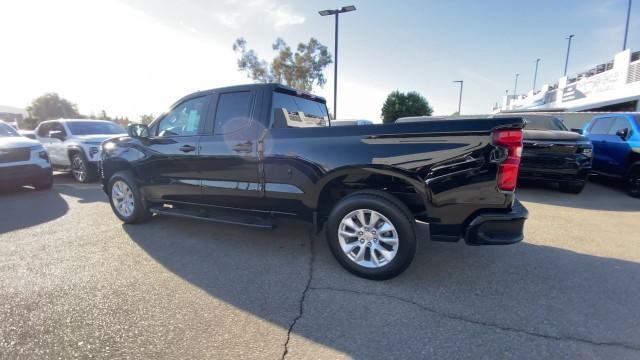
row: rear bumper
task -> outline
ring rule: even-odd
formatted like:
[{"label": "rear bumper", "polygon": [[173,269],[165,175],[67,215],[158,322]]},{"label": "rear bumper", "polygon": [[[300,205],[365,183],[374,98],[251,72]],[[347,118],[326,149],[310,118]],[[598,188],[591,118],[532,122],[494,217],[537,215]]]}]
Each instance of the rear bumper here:
[{"label": "rear bumper", "polygon": [[482,213],[474,217],[469,224],[465,232],[464,238],[466,243],[470,245],[503,245],[516,243],[523,240],[523,231],[524,223],[528,216],[528,210],[516,199],[510,212],[492,212]]}]

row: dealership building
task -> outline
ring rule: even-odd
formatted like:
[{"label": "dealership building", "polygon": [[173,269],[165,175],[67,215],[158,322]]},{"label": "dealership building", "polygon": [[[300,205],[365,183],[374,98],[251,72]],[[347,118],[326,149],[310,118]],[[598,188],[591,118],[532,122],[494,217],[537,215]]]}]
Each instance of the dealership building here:
[{"label": "dealership building", "polygon": [[501,104],[494,107],[493,112],[533,111],[602,112],[617,112],[621,111],[630,112],[640,111],[640,51],[634,52],[628,49],[615,55],[611,61],[594,67],[573,77],[564,76],[552,85],[546,84],[542,86],[540,90],[531,90],[525,95],[505,95]]}]

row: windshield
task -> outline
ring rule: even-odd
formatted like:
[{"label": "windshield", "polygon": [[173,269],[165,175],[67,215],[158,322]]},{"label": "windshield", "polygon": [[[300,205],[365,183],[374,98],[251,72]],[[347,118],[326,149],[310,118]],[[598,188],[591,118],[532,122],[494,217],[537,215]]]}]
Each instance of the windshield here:
[{"label": "windshield", "polygon": [[127,132],[120,125],[113,123],[109,122],[87,121],[74,121],[72,122],[67,122],[67,125],[73,135],[83,135],[106,134],[123,134]]},{"label": "windshield", "polygon": [[279,92],[274,92],[273,96],[271,118],[271,124],[278,123],[278,127],[282,126],[295,127],[323,127],[328,125],[328,115],[326,105],[322,102]]},{"label": "windshield", "polygon": [[0,123],[0,137],[11,137],[20,136],[15,129],[14,129],[10,126],[4,123]]},{"label": "windshield", "polygon": [[568,131],[567,129],[561,120],[555,117],[547,116],[530,116],[525,118],[526,120],[525,129],[530,130],[551,130]]}]

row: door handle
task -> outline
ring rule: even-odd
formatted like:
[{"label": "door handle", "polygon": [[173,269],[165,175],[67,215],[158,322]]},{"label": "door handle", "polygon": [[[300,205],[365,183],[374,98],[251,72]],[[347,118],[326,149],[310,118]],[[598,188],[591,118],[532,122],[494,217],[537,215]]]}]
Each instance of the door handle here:
[{"label": "door handle", "polygon": [[194,146],[190,145],[182,145],[179,150],[186,153],[191,152],[196,150],[196,148]]},{"label": "door handle", "polygon": [[233,150],[237,152],[251,152],[253,143],[250,141],[246,141],[246,142],[235,144],[237,145],[233,146]]}]

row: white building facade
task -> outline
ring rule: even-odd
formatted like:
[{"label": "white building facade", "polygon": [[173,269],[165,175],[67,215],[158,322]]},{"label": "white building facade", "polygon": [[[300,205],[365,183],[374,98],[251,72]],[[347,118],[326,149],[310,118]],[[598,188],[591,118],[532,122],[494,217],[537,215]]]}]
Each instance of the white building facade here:
[{"label": "white building facade", "polygon": [[566,111],[600,111],[609,112],[620,111],[631,112],[640,111],[640,52],[632,53],[630,48],[615,55],[613,60],[595,67],[574,77],[561,77],[556,84],[551,85],[545,84],[538,91],[531,90],[525,95],[505,95],[501,105],[493,109],[494,113],[503,111],[536,110],[542,111],[556,109],[562,109]]}]

